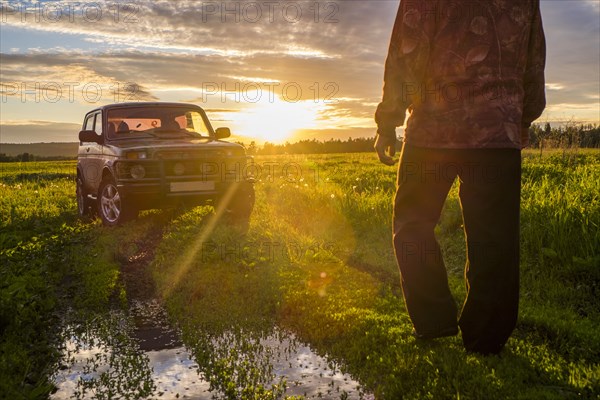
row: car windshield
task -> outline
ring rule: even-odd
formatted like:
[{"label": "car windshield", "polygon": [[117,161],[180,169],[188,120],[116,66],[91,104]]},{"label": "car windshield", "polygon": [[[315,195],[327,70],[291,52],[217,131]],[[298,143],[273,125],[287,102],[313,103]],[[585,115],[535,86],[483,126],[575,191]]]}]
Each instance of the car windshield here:
[{"label": "car windshield", "polygon": [[136,136],[143,136],[168,139],[173,138],[193,138],[210,137],[210,130],[207,122],[200,110],[192,108],[176,107],[134,107],[120,108],[109,110],[107,115],[108,121],[108,129],[109,137],[119,139],[123,139]]}]

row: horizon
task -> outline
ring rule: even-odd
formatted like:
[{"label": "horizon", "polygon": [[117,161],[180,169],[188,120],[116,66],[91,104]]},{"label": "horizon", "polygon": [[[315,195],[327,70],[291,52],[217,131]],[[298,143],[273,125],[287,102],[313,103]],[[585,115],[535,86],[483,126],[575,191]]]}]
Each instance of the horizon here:
[{"label": "horizon", "polygon": [[[161,101],[192,102],[205,108],[214,127],[229,126],[233,132],[232,140],[280,143],[314,139],[320,140],[374,137],[376,127],[372,116],[381,97],[384,64],[398,1],[358,2],[351,1],[323,2],[287,1],[266,3],[237,1],[221,2],[189,2],[184,0],[156,3],[144,0],[133,2],[1,2],[0,51],[3,59],[0,74],[1,115],[0,143],[74,142],[86,112],[101,105],[125,101]],[[600,123],[600,1],[580,0],[571,2],[541,1],[548,52],[546,75],[547,109],[536,123],[553,125]]]},{"label": "horizon", "polygon": [[[267,145],[279,147],[294,146],[305,142],[326,144],[332,142],[349,143],[352,141],[374,141],[376,137],[370,136],[353,137],[345,137],[329,138],[303,138],[293,141],[276,142],[266,141],[257,141],[252,138],[243,138],[237,137],[230,141],[247,146],[253,145],[262,150]],[[11,150],[8,154],[2,152],[4,150],[1,146],[35,146],[39,145],[44,146],[52,145],[61,146],[71,145],[75,146],[79,145],[79,141],[60,142],[29,142],[25,143],[15,142],[0,142],[0,154],[15,155],[19,153]],[[550,124],[551,130],[564,129],[566,133],[571,128],[579,129],[582,128],[590,128],[590,130],[585,132],[593,132],[600,129],[600,124],[580,123],[566,122],[568,123],[556,124],[557,125]],[[538,122],[534,122],[531,127],[540,130],[544,130],[547,123]],[[556,146],[556,144],[551,144],[550,147]],[[404,136],[399,136],[400,141]],[[598,148],[596,147],[587,147],[590,148]]]}]

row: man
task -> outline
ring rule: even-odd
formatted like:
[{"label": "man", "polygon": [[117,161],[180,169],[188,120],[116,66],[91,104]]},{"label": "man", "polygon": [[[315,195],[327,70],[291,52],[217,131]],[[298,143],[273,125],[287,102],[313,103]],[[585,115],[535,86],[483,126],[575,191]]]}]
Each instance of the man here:
[{"label": "man", "polygon": [[[519,294],[519,219],[521,162],[520,149],[527,144],[529,127],[545,108],[544,78],[545,42],[538,0],[495,0],[479,1],[457,0],[401,0],[392,35],[385,67],[383,98],[374,116],[378,127],[375,146],[379,159],[387,165],[393,165],[396,142],[395,128],[403,125],[408,111],[394,203],[393,238],[405,301],[417,338],[428,339],[456,335],[460,327],[466,351],[493,355],[501,351],[516,325]],[[446,196],[457,176],[460,182],[459,194],[467,247],[467,263],[465,269],[467,296],[457,322],[457,308],[448,286],[447,274],[434,233]]]}]

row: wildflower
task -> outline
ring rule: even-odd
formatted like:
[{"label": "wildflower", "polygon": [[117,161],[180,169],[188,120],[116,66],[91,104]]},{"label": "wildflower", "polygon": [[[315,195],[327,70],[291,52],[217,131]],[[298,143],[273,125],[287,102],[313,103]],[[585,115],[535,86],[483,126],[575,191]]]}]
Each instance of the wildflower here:
[{"label": "wildflower", "polygon": [[330,194],[332,195],[330,196],[332,199],[336,197],[335,196],[334,194]]}]

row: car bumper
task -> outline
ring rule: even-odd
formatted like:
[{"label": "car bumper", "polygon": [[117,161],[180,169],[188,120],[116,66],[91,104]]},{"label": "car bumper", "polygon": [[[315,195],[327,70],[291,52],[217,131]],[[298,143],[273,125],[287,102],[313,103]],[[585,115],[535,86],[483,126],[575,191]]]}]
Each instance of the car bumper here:
[{"label": "car bumper", "polygon": [[122,181],[117,183],[121,195],[140,209],[167,207],[179,203],[192,203],[196,204],[209,203],[213,201],[217,201],[229,191],[236,190],[243,185],[253,185],[253,180],[250,179],[239,182],[222,182],[195,180],[144,182]]}]

